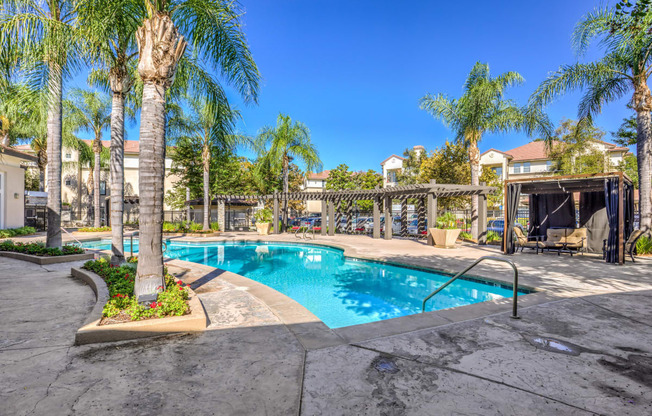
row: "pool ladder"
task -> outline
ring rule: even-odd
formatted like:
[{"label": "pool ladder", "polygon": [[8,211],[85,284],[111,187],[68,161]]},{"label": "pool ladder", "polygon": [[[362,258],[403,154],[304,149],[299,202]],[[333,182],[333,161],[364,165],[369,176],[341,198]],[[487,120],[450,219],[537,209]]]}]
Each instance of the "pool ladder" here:
[{"label": "pool ladder", "polygon": [[[295,237],[299,239],[314,239],[315,237],[314,228],[312,227],[299,227],[295,232]],[[308,236],[308,234],[309,230],[312,234],[312,236]]]},{"label": "pool ladder", "polygon": [[513,262],[509,260],[492,256],[483,256],[475,261],[475,262],[457,274],[425,298],[422,304],[422,313],[425,312],[426,302],[453,282],[483,261],[488,260],[506,263],[510,265],[514,272],[513,293],[513,305],[511,319],[520,319],[517,312],[518,278],[518,272],[517,268]]}]

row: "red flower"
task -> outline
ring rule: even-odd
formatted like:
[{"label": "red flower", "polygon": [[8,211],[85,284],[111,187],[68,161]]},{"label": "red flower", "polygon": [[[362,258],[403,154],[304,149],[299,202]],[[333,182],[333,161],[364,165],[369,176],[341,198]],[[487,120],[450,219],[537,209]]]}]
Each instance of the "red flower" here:
[{"label": "red flower", "polygon": [[157,307],[157,303],[156,302],[152,302],[150,305],[150,308],[155,308]]},{"label": "red flower", "polygon": [[182,285],[182,281],[178,280],[180,281],[177,281],[178,286],[179,285]]},{"label": "red flower", "polygon": [[158,302],[158,305],[159,307],[162,306],[162,302]]}]

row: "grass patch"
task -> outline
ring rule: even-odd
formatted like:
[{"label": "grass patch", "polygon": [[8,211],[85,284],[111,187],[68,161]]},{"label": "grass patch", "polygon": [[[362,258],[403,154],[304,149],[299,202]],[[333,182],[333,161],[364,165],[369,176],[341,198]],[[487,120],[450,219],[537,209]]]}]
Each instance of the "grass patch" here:
[{"label": "grass patch", "polygon": [[0,251],[7,251],[45,257],[69,255],[76,254],[84,254],[85,250],[80,247],[71,245],[65,245],[60,248],[53,247],[47,248],[43,242],[31,243],[23,243],[19,242],[15,243],[10,240],[6,240],[0,243]]},{"label": "grass patch", "polygon": [[110,298],[103,308],[103,321],[111,321],[106,323],[128,321],[136,321],[146,319],[174,316],[181,316],[189,312],[188,301],[188,292],[184,285],[165,270],[165,286],[163,291],[158,294],[157,301],[144,305],[139,304],[134,295],[134,290],[137,264],[133,258],[124,265],[117,267],[112,267],[106,259],[95,260],[86,262],[83,267],[97,274],[106,282],[109,292]]}]

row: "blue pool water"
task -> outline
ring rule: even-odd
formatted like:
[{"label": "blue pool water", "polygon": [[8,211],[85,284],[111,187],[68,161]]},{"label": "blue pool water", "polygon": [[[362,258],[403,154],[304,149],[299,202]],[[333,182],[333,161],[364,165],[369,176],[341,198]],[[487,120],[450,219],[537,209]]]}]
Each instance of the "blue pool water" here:
[{"label": "blue pool water", "polygon": [[[167,244],[166,257],[194,262],[234,272],[271,287],[295,300],[312,312],[328,326],[334,328],[366,323],[413,314],[421,312],[422,300],[450,278],[446,275],[376,262],[346,258],[341,250],[317,246],[276,243],[216,242],[194,243],[169,240]],[[492,283],[458,279],[428,302],[428,310],[438,310],[512,296],[512,290]],[[85,248],[110,249],[110,240],[84,243]],[[125,251],[130,252],[129,240],[125,240]],[[138,249],[136,240],[134,240],[134,254]]]}]

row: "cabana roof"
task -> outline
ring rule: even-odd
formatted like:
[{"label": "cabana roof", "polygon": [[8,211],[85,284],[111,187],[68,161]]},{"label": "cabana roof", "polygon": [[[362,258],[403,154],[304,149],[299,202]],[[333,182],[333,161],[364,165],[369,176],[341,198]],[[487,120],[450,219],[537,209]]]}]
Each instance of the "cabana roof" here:
[{"label": "cabana roof", "polygon": [[581,192],[604,191],[604,180],[610,178],[622,178],[625,184],[631,185],[632,181],[627,175],[622,172],[607,172],[609,173],[587,174],[545,177],[524,179],[514,179],[505,181],[506,186],[511,183],[517,183],[521,184],[521,194],[547,194],[562,193]]}]

